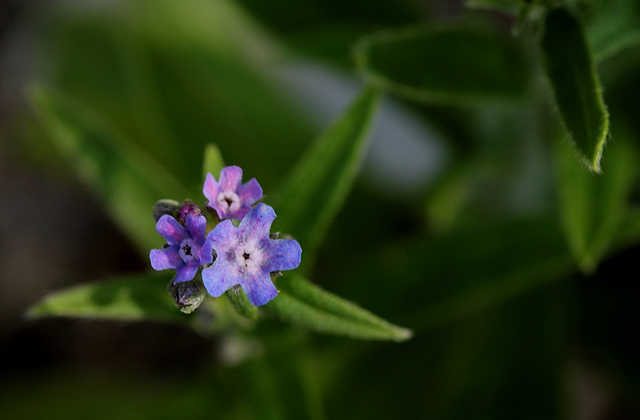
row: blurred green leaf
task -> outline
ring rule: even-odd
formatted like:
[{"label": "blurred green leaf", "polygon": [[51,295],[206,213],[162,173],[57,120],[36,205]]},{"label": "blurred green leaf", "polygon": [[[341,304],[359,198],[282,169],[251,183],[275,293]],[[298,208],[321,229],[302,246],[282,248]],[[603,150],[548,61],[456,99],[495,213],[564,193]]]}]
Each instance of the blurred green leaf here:
[{"label": "blurred green leaf", "polygon": [[[568,243],[577,262],[583,271],[590,272],[594,269],[607,251],[621,239],[622,235],[629,235],[633,216],[630,212],[628,201],[632,192],[638,172],[638,154],[624,135],[619,135],[608,146],[607,157],[603,163],[605,171],[602,175],[596,175],[583,170],[582,166],[575,160],[573,151],[566,145],[558,148],[558,178],[557,176],[561,216]],[[639,233],[636,227],[635,234]]]},{"label": "blurred green leaf", "polygon": [[40,120],[53,143],[66,158],[78,177],[94,191],[110,212],[114,220],[133,241],[142,255],[148,255],[149,250],[162,242],[161,238],[155,231],[152,215],[152,207],[159,199],[170,197],[181,199],[188,196],[189,192],[163,167],[142,151],[112,135],[103,124],[91,115],[88,110],[57,93],[42,87],[37,87],[32,90],[32,99]]},{"label": "blurred green leaf", "polygon": [[609,117],[602,95],[599,79],[580,23],[576,17],[562,7],[548,12],[545,21],[545,28],[541,43],[542,50],[545,60],[546,73],[553,91],[556,104],[568,135],[575,145],[581,158],[590,170],[599,173],[603,149],[609,133]]},{"label": "blurred green leaf", "polygon": [[289,174],[277,194],[269,198],[279,216],[275,223],[276,229],[294,236],[301,245],[304,252],[302,263],[303,269],[310,267],[314,261],[315,251],[348,195],[357,174],[369,136],[369,131],[380,97],[376,88],[366,88],[349,108],[325,133],[320,136]]},{"label": "blurred green leaf", "polygon": [[207,173],[211,173],[215,178],[218,178],[220,172],[224,166],[224,161],[221,153],[216,144],[210,144],[205,147],[204,156],[203,166],[202,181],[204,183]]},{"label": "blurred green leaf", "polygon": [[483,312],[505,302],[562,279],[574,271],[575,267],[558,221],[554,218],[538,216],[534,218],[485,221],[476,225],[458,226],[440,235],[392,243],[351,259],[351,270],[344,270],[339,293],[349,296],[366,289],[359,302],[377,312],[402,314],[400,319],[418,334],[451,324]]},{"label": "blurred green leaf", "polygon": [[601,62],[623,50],[640,44],[640,3],[636,0],[596,0],[588,3],[588,10],[586,14],[586,33],[591,45],[596,61]]},{"label": "blurred green leaf", "polygon": [[408,98],[430,103],[465,104],[518,98],[524,94],[528,83],[529,73],[522,50],[515,45],[513,40],[481,27],[444,26],[440,27],[421,27],[377,34],[359,41],[355,51],[358,68],[369,83]]},{"label": "blurred green leaf", "polygon": [[169,1],[132,0],[121,4],[109,4],[109,14],[87,9],[87,13],[54,15],[48,26],[41,28],[44,53],[49,54],[52,71],[40,76],[56,87],[81,101],[110,125],[180,178],[187,187],[201,183],[202,150],[213,141],[224,153],[225,161],[241,165],[246,172],[258,174],[261,185],[268,190],[281,178],[283,166],[288,168],[303,151],[307,141],[314,132],[304,108],[292,101],[286,85],[276,78],[276,61],[281,58],[279,45],[233,0],[197,0],[185,3]]},{"label": "blurred green leaf", "polygon": [[70,287],[47,296],[28,310],[27,315],[31,318],[37,318],[50,316],[77,317],[95,319],[124,320],[128,321],[151,320],[173,321],[186,323],[192,319],[180,312],[167,292],[166,287],[171,279],[170,275],[157,275],[139,274]]},{"label": "blurred green leaf", "polygon": [[399,327],[389,323],[356,305],[319,288],[301,277],[294,274],[285,276],[278,280],[278,286],[280,290],[278,297],[262,307],[263,311],[270,315],[298,326],[318,332],[340,335],[344,335],[354,338],[365,339],[403,341],[409,339],[412,334],[410,330]]},{"label": "blurred green leaf", "polygon": [[350,59],[351,48],[358,39],[383,27],[423,22],[432,13],[428,8],[414,2],[402,0],[377,0],[373,8],[369,3],[358,0],[281,0],[276,4],[259,0],[240,0],[239,2],[272,31],[287,45],[299,53],[326,61],[328,59],[350,71],[353,64]]}]

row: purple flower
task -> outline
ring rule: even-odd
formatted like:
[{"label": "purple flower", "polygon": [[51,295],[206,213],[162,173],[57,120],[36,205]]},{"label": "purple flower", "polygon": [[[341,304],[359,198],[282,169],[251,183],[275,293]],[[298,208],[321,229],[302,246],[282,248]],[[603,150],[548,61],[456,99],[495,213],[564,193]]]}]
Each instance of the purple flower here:
[{"label": "purple flower", "polygon": [[300,263],[302,250],[297,241],[289,239],[274,240],[270,238],[269,230],[276,215],[272,207],[262,203],[251,209],[236,228],[229,219],[220,223],[208,235],[213,247],[217,254],[217,258],[211,266],[204,269],[202,273],[203,280],[206,290],[214,297],[219,297],[227,290],[237,285],[242,287],[253,305],[258,306],[263,305],[277,296],[278,292],[271,280],[270,273],[297,268]]},{"label": "purple flower", "polygon": [[213,259],[211,241],[205,238],[206,217],[189,214],[186,217],[186,226],[182,226],[175,218],[169,215],[163,215],[158,221],[156,227],[157,232],[167,240],[166,246],[162,249],[153,249],[150,253],[151,266],[156,270],[176,269],[176,276],[173,283],[178,283],[191,280],[194,278],[200,266],[212,263]]},{"label": "purple flower", "polygon": [[204,195],[209,201],[206,205],[215,209],[220,220],[231,218],[242,220],[245,215],[250,211],[251,205],[261,198],[263,193],[262,189],[259,184],[254,178],[245,184],[241,184],[242,180],[242,169],[237,166],[227,166],[221,170],[219,182],[217,182],[211,173],[207,174],[203,190]]}]

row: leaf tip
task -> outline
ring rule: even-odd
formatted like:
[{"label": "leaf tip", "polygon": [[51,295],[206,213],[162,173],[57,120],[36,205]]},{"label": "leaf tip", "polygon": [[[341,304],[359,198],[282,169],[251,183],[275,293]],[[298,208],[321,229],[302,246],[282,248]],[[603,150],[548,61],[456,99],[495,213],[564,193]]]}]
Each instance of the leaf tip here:
[{"label": "leaf tip", "polygon": [[48,295],[37,302],[28,307],[23,314],[23,318],[27,321],[33,321],[37,319],[51,315],[47,313],[47,308]]},{"label": "leaf tip", "polygon": [[403,342],[408,340],[412,338],[414,334],[413,335],[413,331],[407,328],[396,327],[394,333],[395,331],[395,334],[392,340],[398,342]]},{"label": "leaf tip", "polygon": [[225,165],[221,152],[217,144],[213,143],[209,143],[204,147],[203,172],[202,177],[205,178],[207,173],[211,173],[217,176]]}]

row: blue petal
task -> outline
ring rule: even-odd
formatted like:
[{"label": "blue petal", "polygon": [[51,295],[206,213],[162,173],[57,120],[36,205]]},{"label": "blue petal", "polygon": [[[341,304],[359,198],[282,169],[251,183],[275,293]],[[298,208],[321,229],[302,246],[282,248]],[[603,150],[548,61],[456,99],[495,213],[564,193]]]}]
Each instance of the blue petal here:
[{"label": "blue petal", "polygon": [[174,283],[178,283],[187,281],[192,280],[195,276],[199,267],[197,263],[193,259],[190,263],[178,268],[175,279],[174,278]]},{"label": "blue petal", "polygon": [[298,267],[301,261],[301,257],[302,249],[297,241],[288,239],[283,239],[279,240],[270,240],[267,250],[267,257],[263,266],[263,270],[271,272],[294,269]]},{"label": "blue petal", "polygon": [[258,306],[264,305],[278,295],[278,291],[272,282],[269,273],[262,273],[259,277],[251,278],[246,278],[241,284],[249,300],[253,305]]},{"label": "blue petal", "polygon": [[213,261],[213,256],[212,251],[213,251],[211,239],[210,241],[208,237],[202,245],[200,249],[199,259],[200,265],[211,264]]},{"label": "blue petal", "polygon": [[213,247],[219,255],[237,242],[238,231],[237,229],[230,220],[225,220],[215,226],[215,227],[208,235],[208,239],[212,244]]},{"label": "blue petal", "polygon": [[163,249],[155,249],[151,250],[149,256],[152,268],[156,270],[175,269],[183,262],[179,255],[174,249],[170,248],[165,248]]},{"label": "blue petal", "polygon": [[156,228],[157,232],[165,238],[169,244],[180,244],[182,240],[187,237],[187,232],[185,228],[181,225],[172,216],[168,215],[164,215],[157,221]]},{"label": "blue petal", "polygon": [[203,282],[208,293],[212,296],[217,298],[218,297],[225,293],[225,291],[238,284],[239,284],[239,280],[238,276],[234,274],[233,267],[226,263],[219,257],[214,264],[210,267],[203,269],[202,274]]},{"label": "blue petal", "polygon": [[260,238],[269,237],[270,229],[272,223],[276,217],[276,215],[273,208],[263,203],[261,203],[252,208],[250,212],[243,218],[239,226],[240,236],[247,237]]},{"label": "blue petal", "polygon": [[196,241],[200,246],[204,241],[207,221],[205,216],[195,216],[191,214],[188,214],[186,220],[186,226],[188,231],[191,235]]}]

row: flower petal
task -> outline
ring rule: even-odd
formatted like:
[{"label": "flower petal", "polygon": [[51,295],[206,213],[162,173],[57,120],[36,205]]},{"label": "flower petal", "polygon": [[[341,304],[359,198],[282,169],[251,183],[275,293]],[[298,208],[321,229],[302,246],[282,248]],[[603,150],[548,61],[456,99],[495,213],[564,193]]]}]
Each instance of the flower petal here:
[{"label": "flower petal", "polygon": [[200,265],[212,264],[213,260],[213,255],[212,253],[213,249],[211,240],[207,238],[202,245],[200,249],[199,260]]},{"label": "flower petal", "polygon": [[276,217],[276,215],[273,208],[263,203],[261,203],[251,209],[249,213],[241,220],[239,227],[240,232],[239,235],[242,236],[251,237],[261,239],[269,236],[270,228],[272,223]]},{"label": "flower petal", "polygon": [[238,234],[237,229],[230,220],[225,220],[216,225],[215,227],[208,235],[208,239],[211,241],[213,249],[220,255],[228,248],[232,246],[237,240],[237,236]]},{"label": "flower petal", "polygon": [[243,220],[244,218],[249,212],[251,208],[252,207],[248,206],[246,207],[242,207],[233,212],[230,212],[230,213],[226,215],[226,217],[231,218],[238,220]]},{"label": "flower petal", "polygon": [[182,262],[181,258],[175,249],[169,248],[162,249],[155,249],[151,250],[149,256],[152,268],[158,270],[173,269],[178,267]]},{"label": "flower petal", "polygon": [[178,244],[187,237],[187,232],[185,228],[181,225],[180,225],[176,219],[169,215],[164,215],[157,221],[156,228],[157,232],[165,238],[169,244]]},{"label": "flower petal", "polygon": [[243,207],[249,207],[263,196],[263,191],[261,187],[255,178],[253,178],[245,184],[239,186],[236,192],[240,199]]},{"label": "flower petal", "polygon": [[187,281],[192,280],[195,276],[199,267],[198,263],[193,260],[190,263],[177,268],[176,272],[176,276],[174,280],[174,284]]},{"label": "flower petal", "polygon": [[225,293],[225,291],[238,284],[239,284],[239,279],[230,266],[218,258],[213,265],[203,270],[202,273],[203,282],[208,293],[212,296],[217,298],[218,297]]},{"label": "flower petal", "polygon": [[242,169],[237,166],[227,166],[221,170],[220,176],[219,187],[224,191],[236,191],[241,182],[242,178]]},{"label": "flower petal", "polygon": [[215,202],[216,197],[218,193],[219,184],[217,183],[215,179],[211,173],[207,173],[205,181],[203,188],[203,193],[206,198],[211,202]]},{"label": "flower petal", "polygon": [[272,282],[269,273],[263,273],[258,276],[260,277],[253,278],[249,281],[242,282],[241,284],[249,300],[253,305],[258,306],[264,305],[278,295],[278,291]]},{"label": "flower petal", "polygon": [[297,268],[301,261],[301,247],[297,241],[289,239],[282,239],[280,240],[270,240],[269,245],[266,252],[268,256],[263,266],[263,270],[270,272],[285,270],[291,270]]},{"label": "flower petal", "polygon": [[202,216],[195,216],[191,214],[188,214],[186,220],[186,226],[188,231],[198,245],[201,245],[204,241],[207,222],[206,217]]}]

